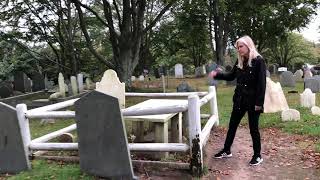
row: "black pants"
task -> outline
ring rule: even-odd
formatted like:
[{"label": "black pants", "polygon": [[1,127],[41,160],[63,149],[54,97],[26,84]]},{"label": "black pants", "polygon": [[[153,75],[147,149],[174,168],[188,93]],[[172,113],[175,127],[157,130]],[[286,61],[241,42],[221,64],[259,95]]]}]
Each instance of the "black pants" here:
[{"label": "black pants", "polygon": [[249,123],[250,133],[252,138],[254,155],[256,156],[260,156],[261,149],[261,145],[259,129],[259,117],[261,112],[252,110],[246,111],[248,110],[233,110],[231,116],[229,124],[229,127],[227,135],[224,146],[224,150],[229,151],[231,150],[231,146],[233,142],[238,126],[245,113],[248,112]]}]

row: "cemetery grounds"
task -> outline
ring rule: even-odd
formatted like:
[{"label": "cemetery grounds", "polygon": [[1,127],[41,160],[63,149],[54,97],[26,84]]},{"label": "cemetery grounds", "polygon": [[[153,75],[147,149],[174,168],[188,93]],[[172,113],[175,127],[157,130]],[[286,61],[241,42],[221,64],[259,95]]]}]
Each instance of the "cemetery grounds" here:
[{"label": "cemetery grounds", "polygon": [[[299,94],[303,92],[303,82],[298,82],[295,88],[283,88],[289,107],[300,111],[302,119],[298,122],[281,122],[280,113],[266,114],[262,114],[260,118],[260,131],[262,139],[262,155],[264,159],[263,163],[257,167],[251,167],[247,164],[252,155],[251,139],[248,127],[248,122],[246,116],[242,121],[240,126],[237,132],[232,151],[234,157],[226,159],[218,160],[211,157],[224,146],[223,145],[232,106],[232,98],[234,87],[227,86],[221,81],[217,89],[217,97],[219,113],[220,126],[213,128],[209,141],[203,151],[205,155],[204,162],[204,175],[200,178],[191,176],[187,171],[165,168],[151,167],[134,167],[134,173],[141,179],[320,179],[320,117],[313,116],[308,108],[300,108],[299,104],[300,98]],[[4,174],[0,175],[0,179],[102,179],[81,172],[78,163],[46,160],[32,160],[32,170],[15,175],[9,174]],[[65,127],[74,123],[74,121],[57,121],[53,124],[40,125],[40,120],[31,120],[30,124],[32,139],[45,134]],[[181,79],[169,78],[168,83],[167,92],[175,92],[177,87],[180,82],[185,81],[197,91],[208,91],[207,77],[199,78],[187,78]],[[162,92],[162,86],[154,87],[161,84],[161,80],[152,79],[152,81],[143,83],[141,82],[134,83],[135,90],[141,92]],[[162,161],[187,162],[189,156],[185,154],[170,154],[170,156]],[[126,98],[126,107],[142,102],[146,98]],[[77,152],[54,152],[58,156],[77,156]],[[201,109],[201,113],[208,113],[209,109],[208,104]],[[148,157],[140,156],[133,154],[133,158],[148,159]],[[320,107],[320,95],[318,92],[316,105]],[[299,93],[288,94],[289,90],[297,90]],[[278,77],[272,77],[272,81],[279,81]]]}]

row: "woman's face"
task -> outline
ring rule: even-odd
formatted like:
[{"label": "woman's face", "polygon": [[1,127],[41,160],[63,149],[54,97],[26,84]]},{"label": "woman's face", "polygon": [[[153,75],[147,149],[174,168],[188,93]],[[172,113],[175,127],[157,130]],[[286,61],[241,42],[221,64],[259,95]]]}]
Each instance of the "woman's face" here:
[{"label": "woman's face", "polygon": [[249,50],[247,46],[242,42],[238,42],[237,46],[237,50],[241,57],[242,56],[248,58],[249,56]]}]

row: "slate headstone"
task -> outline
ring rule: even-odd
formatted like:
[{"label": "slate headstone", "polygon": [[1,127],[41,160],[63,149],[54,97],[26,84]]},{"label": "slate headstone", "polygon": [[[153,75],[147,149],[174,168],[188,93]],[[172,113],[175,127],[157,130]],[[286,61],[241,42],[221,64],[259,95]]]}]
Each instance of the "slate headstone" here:
[{"label": "slate headstone", "polygon": [[32,74],[31,78],[33,83],[32,87],[32,91],[34,92],[44,90],[45,88],[45,84],[44,77],[39,73],[36,73]]},{"label": "slate headstone", "polygon": [[30,163],[28,158],[28,154],[25,150],[21,133],[20,131],[19,122],[17,118],[17,113],[15,108],[1,102],[0,103],[0,115],[1,119],[0,124],[0,174],[5,173],[18,173],[24,170],[30,169]]},{"label": "slate headstone", "polygon": [[184,81],[178,85],[177,88],[177,92],[194,92],[195,90],[186,82]]},{"label": "slate headstone", "polygon": [[280,78],[280,83],[282,87],[295,87],[295,79],[292,72],[290,71],[285,71],[281,73]]},{"label": "slate headstone", "polygon": [[12,94],[13,96],[13,87],[12,83],[7,81],[2,81],[4,82],[0,82],[0,97],[2,98],[6,98],[11,96]]},{"label": "slate headstone", "polygon": [[19,71],[20,72],[16,72],[14,76],[14,89],[15,91],[19,91],[24,93],[26,92],[30,92],[31,89],[30,88],[26,88],[28,87],[26,86],[31,87],[30,82],[28,79],[27,75],[23,72]]},{"label": "slate headstone", "polygon": [[118,99],[114,97],[95,91],[93,91],[75,102],[75,106],[77,129],[79,144],[80,168],[87,173],[102,177],[106,177],[114,179],[134,179],[132,164],[131,159],[124,122],[121,113]]},{"label": "slate headstone", "polygon": [[308,88],[314,93],[320,92],[320,79],[318,79],[314,77],[308,77],[310,78],[305,78],[304,81],[304,89],[307,89]]}]

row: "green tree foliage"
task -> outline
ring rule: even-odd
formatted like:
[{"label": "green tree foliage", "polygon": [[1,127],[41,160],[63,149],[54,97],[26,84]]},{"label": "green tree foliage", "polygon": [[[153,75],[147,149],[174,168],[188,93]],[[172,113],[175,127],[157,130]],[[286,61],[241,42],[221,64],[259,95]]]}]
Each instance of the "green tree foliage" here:
[{"label": "green tree foliage", "polygon": [[273,45],[266,51],[265,55],[270,61],[274,63],[278,63],[281,66],[288,66],[289,64],[293,65],[293,64],[302,62],[309,63],[317,63],[317,57],[313,52],[313,47],[312,43],[309,42],[304,39],[302,35],[295,33],[286,33],[285,35],[273,42]]}]

